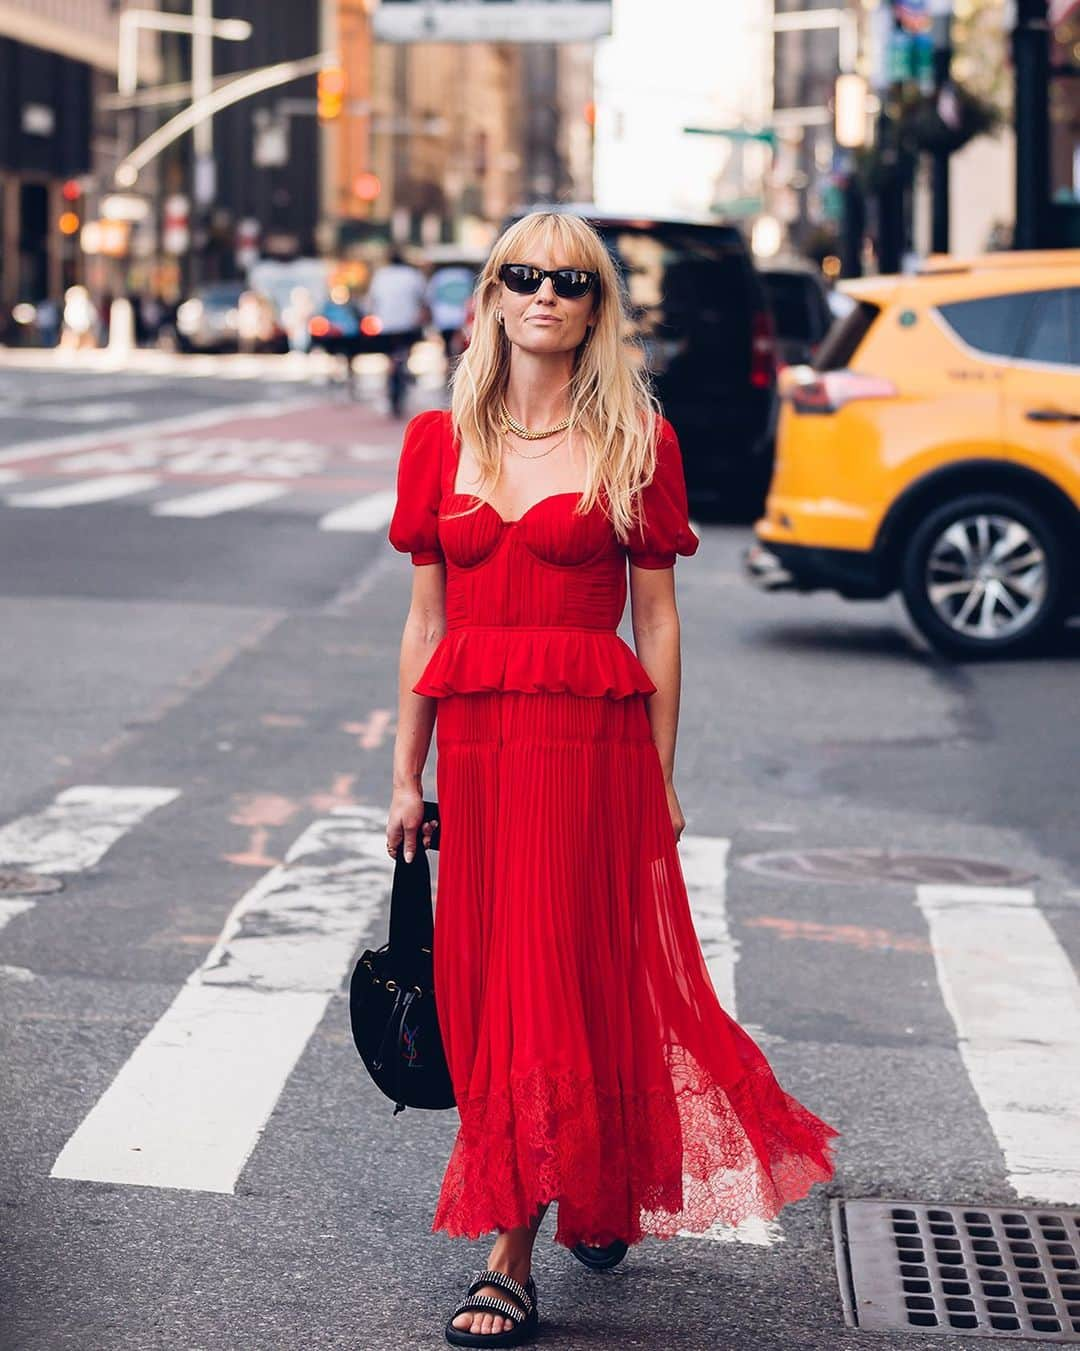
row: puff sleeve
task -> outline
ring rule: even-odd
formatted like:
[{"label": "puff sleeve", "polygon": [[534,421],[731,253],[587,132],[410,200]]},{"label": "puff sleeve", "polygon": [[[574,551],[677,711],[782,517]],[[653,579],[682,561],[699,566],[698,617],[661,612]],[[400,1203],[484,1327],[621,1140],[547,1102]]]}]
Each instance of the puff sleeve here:
[{"label": "puff sleeve", "polygon": [[631,533],[627,543],[627,551],[632,565],[642,568],[661,569],[673,566],[677,555],[692,556],[701,543],[689,524],[687,494],[681,449],[674,429],[666,419],[660,418],[656,468],[652,481],[641,491],[641,522]]},{"label": "puff sleeve", "polygon": [[388,531],[388,540],[397,551],[410,554],[413,565],[442,562],[444,557],[438,538],[438,515],[441,498],[441,474],[443,414],[435,410],[416,415],[406,426],[397,473],[397,500]]}]

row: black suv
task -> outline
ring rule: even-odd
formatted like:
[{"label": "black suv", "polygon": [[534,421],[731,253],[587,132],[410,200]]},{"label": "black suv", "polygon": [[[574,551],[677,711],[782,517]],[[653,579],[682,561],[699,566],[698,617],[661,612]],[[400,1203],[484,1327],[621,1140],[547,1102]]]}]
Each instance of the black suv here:
[{"label": "black suv", "polygon": [[[724,515],[760,514],[771,473],[777,399],[774,331],[766,295],[742,233],[734,225],[647,216],[615,215],[588,205],[536,205],[526,209],[571,212],[587,219],[600,232],[625,282],[630,315],[665,413],[675,427],[681,443],[691,506],[700,512],[712,509]],[[528,213],[524,208],[508,219],[506,225]]]}]

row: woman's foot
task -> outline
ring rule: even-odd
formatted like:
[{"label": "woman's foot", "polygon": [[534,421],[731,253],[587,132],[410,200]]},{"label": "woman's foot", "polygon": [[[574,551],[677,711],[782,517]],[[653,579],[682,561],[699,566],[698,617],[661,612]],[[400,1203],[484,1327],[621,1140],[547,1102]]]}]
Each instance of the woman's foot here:
[{"label": "woman's foot", "polygon": [[[457,1329],[475,1334],[493,1334],[512,1330],[519,1321],[488,1311],[465,1311],[452,1320],[452,1326]],[[524,1287],[529,1279],[531,1264],[531,1237],[527,1249],[523,1255],[519,1252],[510,1255],[497,1241],[487,1262],[487,1269],[506,1273]],[[489,1295],[504,1301],[520,1311],[522,1320],[526,1314],[521,1302],[507,1291],[491,1285],[484,1285],[476,1293],[480,1295]]]}]

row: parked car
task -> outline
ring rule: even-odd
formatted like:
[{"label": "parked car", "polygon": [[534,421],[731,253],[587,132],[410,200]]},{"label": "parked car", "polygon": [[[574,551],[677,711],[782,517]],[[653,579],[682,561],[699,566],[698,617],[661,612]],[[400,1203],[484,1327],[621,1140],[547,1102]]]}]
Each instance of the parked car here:
[{"label": "parked car", "polygon": [[760,274],[772,315],[775,329],[778,365],[798,365],[812,362],[817,349],[833,323],[834,315],[829,302],[829,289],[818,267],[804,260],[794,259],[783,261],[772,261],[761,268]]},{"label": "parked car", "polygon": [[899,589],[914,623],[936,649],[961,657],[1017,652],[1034,646],[1068,613],[1080,609],[1080,249],[931,260],[922,273],[841,283],[857,305],[831,332],[813,364],[785,371],[775,474],[744,568],[764,589],[833,590],[849,598],[881,598]]},{"label": "parked car", "polygon": [[601,234],[624,280],[633,324],[666,414],[677,431],[683,452],[689,499],[694,510],[743,515],[759,513],[770,476],[777,404],[774,331],[766,295],[743,235],[735,225],[656,217],[610,214],[586,204],[536,208],[572,212],[587,218]]},{"label": "parked car", "polygon": [[267,297],[251,289],[243,281],[227,281],[207,284],[199,288],[177,308],[175,320],[175,341],[182,352],[227,352],[240,350],[276,352],[287,350],[287,342],[275,309]]}]

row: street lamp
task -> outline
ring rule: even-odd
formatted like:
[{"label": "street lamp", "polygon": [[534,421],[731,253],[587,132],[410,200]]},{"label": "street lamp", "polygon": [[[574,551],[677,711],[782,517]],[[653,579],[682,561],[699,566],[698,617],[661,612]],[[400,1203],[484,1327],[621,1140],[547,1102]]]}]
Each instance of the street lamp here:
[{"label": "street lamp", "polygon": [[212,18],[170,14],[149,10],[125,10],[118,17],[119,34],[117,90],[121,96],[133,95],[137,87],[138,53],[138,32],[140,28],[168,32],[183,33],[207,39],[216,37],[232,41],[243,41],[251,36],[253,29],[248,21],[240,19],[213,20]]}]

